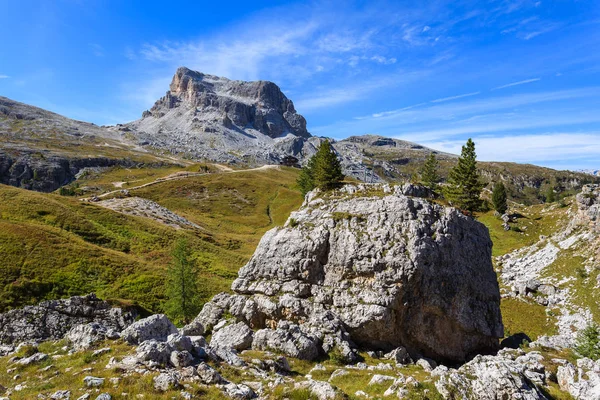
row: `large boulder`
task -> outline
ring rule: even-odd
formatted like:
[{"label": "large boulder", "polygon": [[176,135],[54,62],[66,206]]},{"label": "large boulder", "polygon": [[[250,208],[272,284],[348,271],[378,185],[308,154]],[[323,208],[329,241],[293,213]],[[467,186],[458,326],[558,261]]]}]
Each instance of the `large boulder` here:
[{"label": "large boulder", "polygon": [[214,347],[232,348],[239,351],[248,349],[252,345],[253,335],[253,331],[243,322],[228,325],[215,332],[212,337],[210,345]]},{"label": "large boulder", "polygon": [[131,325],[121,333],[121,338],[131,344],[138,344],[144,341],[152,339],[159,341],[166,341],[169,335],[178,333],[178,331],[174,324],[163,314],[156,314],[149,317],[137,321]]},{"label": "large boulder", "polygon": [[107,328],[103,325],[96,322],[78,325],[74,327],[67,333],[66,338],[72,345],[75,350],[82,350],[91,348],[92,346],[101,341],[108,339],[117,339],[121,336],[113,329]]},{"label": "large boulder", "polygon": [[105,329],[120,332],[132,323],[135,318],[135,314],[124,311],[119,308],[113,308],[106,302],[99,299],[93,294],[85,296],[76,296],[68,299],[44,301],[35,306],[28,306],[21,309],[12,310],[0,315],[0,343],[17,343],[27,341],[38,341],[51,339],[56,340],[61,339],[75,326],[94,322],[102,325]]},{"label": "large boulder", "polygon": [[[486,226],[454,208],[440,206],[425,199],[406,196],[400,186],[346,186],[331,194],[309,193],[302,208],[291,215],[285,226],[272,229],[265,234],[252,258],[239,272],[239,276],[232,285],[234,295],[220,294],[205,306],[197,320],[208,330],[226,315],[232,315],[258,331],[253,342],[254,348],[273,347],[295,357],[298,353],[296,338],[315,343],[322,353],[356,346],[387,351],[403,346],[413,355],[427,357],[440,361],[463,362],[476,354],[495,352],[498,348],[498,338],[503,336],[499,289],[491,258],[492,243]],[[292,331],[277,327],[278,320],[292,323]]]}]

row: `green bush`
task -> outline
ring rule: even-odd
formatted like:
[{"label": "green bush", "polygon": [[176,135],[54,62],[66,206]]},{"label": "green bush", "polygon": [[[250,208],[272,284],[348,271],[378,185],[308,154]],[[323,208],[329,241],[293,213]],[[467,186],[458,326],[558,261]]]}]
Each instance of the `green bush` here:
[{"label": "green bush", "polygon": [[596,360],[600,359],[600,327],[596,323],[592,323],[578,333],[576,344],[576,350],[581,356]]}]

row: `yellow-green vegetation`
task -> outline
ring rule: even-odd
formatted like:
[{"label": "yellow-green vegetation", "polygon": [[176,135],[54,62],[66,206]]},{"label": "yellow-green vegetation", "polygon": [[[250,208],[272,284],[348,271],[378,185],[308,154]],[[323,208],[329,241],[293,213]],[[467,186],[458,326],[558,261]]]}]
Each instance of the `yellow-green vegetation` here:
[{"label": "yellow-green vegetation", "polygon": [[540,336],[557,334],[556,321],[556,316],[546,311],[546,307],[538,304],[531,300],[518,299],[514,298],[503,298],[501,302],[501,307],[502,317],[505,329],[505,337],[519,333],[526,333],[532,340],[536,340]]},{"label": "yellow-green vegetation", "polygon": [[[597,269],[593,269],[589,272],[585,269],[587,257],[582,256],[579,250],[568,249],[561,252],[555,262],[548,267],[543,273],[544,276],[551,277],[555,277],[559,279],[570,278],[561,282],[560,289],[568,288],[570,295],[570,303],[588,309],[600,322],[600,293],[597,289],[597,278],[599,273]],[[587,246],[582,250],[587,250]]]},{"label": "yellow-green vegetation", "polygon": [[[0,357],[0,385],[11,388],[17,384],[23,385],[23,390],[12,392],[10,400],[26,400],[37,398],[40,394],[48,397],[58,390],[71,390],[71,398],[76,398],[93,390],[86,388],[83,380],[87,375],[106,379],[99,389],[102,393],[107,393],[117,399],[124,398],[123,393],[127,393],[127,398],[135,398],[139,393],[154,399],[171,399],[180,396],[180,390],[172,390],[165,392],[157,392],[153,386],[153,379],[159,372],[153,372],[143,375],[136,374],[126,375],[117,369],[105,368],[112,357],[121,358],[133,352],[135,348],[123,342],[108,342],[99,344],[98,348],[105,346],[111,348],[109,352],[93,357],[93,349],[70,354],[63,349],[64,341],[53,342],[49,341],[40,344],[39,351],[53,356],[41,362],[25,366],[10,362],[10,357]],[[215,399],[227,399],[218,388],[203,386],[191,382],[189,392],[200,397]],[[9,374],[3,372],[13,368],[16,369]],[[111,382],[110,378],[118,378],[117,382]],[[12,378],[17,375],[21,375],[16,381]]]},{"label": "yellow-green vegetation", "polygon": [[[218,172],[218,170],[213,164],[194,163],[187,165],[168,164],[151,167],[145,166],[128,168],[121,166],[115,166],[96,172],[90,170],[83,172],[77,180],[66,186],[67,189],[73,189],[83,195],[100,194],[121,189],[129,189],[147,184],[155,181],[160,180],[178,177],[184,177],[188,174],[201,174]],[[85,191],[81,190],[85,187]]]},{"label": "yellow-green vegetation", "polygon": [[152,311],[161,311],[164,298],[164,276],[173,244],[179,237],[186,237],[193,252],[193,258],[198,264],[202,281],[201,296],[204,302],[218,292],[227,290],[240,267],[249,259],[263,234],[272,227],[283,224],[291,212],[301,204],[302,197],[294,184],[298,171],[292,168],[283,168],[202,175],[174,181],[167,181],[130,193],[154,201],[202,227],[203,231],[176,229],[143,217],[128,216],[70,197],[32,192],[7,186],[0,187],[0,311],[51,298],[58,298],[95,291],[102,298],[132,302]]},{"label": "yellow-green vegetation", "polygon": [[[501,219],[494,215],[494,211],[490,211],[485,213],[477,213],[476,218],[488,228],[493,244],[493,256],[503,255],[524,247],[532,245],[540,240],[540,235],[549,236],[557,231],[568,219],[568,208],[562,208],[558,204],[525,206],[514,203],[510,203],[508,213],[516,216],[517,221],[510,224],[512,229],[508,231],[504,231]],[[571,199],[566,202],[570,203]]]},{"label": "yellow-green vegetation", "polygon": [[[509,225],[520,228],[504,231],[500,217],[495,216],[493,211],[478,214],[477,219],[488,227],[493,243],[493,256],[500,256],[521,248],[537,243],[542,235],[548,237],[568,223],[568,208],[561,207],[557,204],[551,205],[542,205],[526,206],[510,203],[508,212],[517,216],[517,220]],[[537,303],[533,299],[511,298],[502,298],[501,307],[503,322],[505,326],[505,337],[518,333],[526,333],[533,341],[542,335],[552,335],[557,333],[555,312]],[[546,270],[562,275],[562,271],[557,271],[553,267]]]}]

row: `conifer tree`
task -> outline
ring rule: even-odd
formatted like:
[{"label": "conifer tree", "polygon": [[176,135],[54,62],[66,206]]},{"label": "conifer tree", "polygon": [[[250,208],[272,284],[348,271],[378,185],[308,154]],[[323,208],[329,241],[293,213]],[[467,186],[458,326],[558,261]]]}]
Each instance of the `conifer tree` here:
[{"label": "conifer tree", "polygon": [[428,157],[420,173],[421,183],[426,187],[435,192],[438,190],[440,178],[438,172],[439,164],[434,154],[432,152]]},{"label": "conifer tree", "polygon": [[502,181],[494,185],[492,195],[492,202],[495,210],[500,214],[505,214],[508,208],[506,189]]},{"label": "conifer tree", "polygon": [[545,200],[546,203],[552,203],[556,201],[556,196],[554,190],[554,188],[551,184],[547,189],[546,191]]},{"label": "conifer tree", "polygon": [[313,177],[313,173],[315,162],[315,156],[312,156],[308,161],[306,165],[302,168],[299,176],[297,180],[297,184],[298,184],[303,195],[304,195],[315,188],[314,178]]},{"label": "conifer tree", "polygon": [[480,208],[482,202],[480,195],[484,185],[481,181],[477,168],[475,145],[470,137],[467,142],[463,147],[457,164],[450,172],[447,185],[444,192],[446,199],[459,208],[472,212]]},{"label": "conifer tree", "polygon": [[180,321],[186,324],[190,322],[199,312],[199,295],[198,270],[195,263],[191,258],[191,251],[185,239],[179,239],[175,244],[172,253],[172,261],[167,270],[166,294],[167,300],[165,307],[166,312],[172,320]]},{"label": "conifer tree", "polygon": [[344,178],[342,171],[341,164],[330,143],[327,140],[322,142],[318,149],[316,154],[311,158],[301,172],[297,182],[303,194],[315,188],[319,188],[325,190],[329,190],[338,186]]}]

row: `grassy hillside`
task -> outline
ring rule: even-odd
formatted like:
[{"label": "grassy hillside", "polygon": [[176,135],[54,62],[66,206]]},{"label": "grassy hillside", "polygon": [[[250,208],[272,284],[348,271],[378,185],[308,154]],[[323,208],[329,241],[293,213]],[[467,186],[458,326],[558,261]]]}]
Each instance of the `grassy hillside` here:
[{"label": "grassy hillside", "polygon": [[160,311],[163,298],[163,278],[173,242],[180,236],[187,237],[201,270],[203,298],[207,299],[219,291],[227,290],[238,269],[249,259],[264,232],[273,227],[284,223],[289,213],[301,204],[302,197],[295,187],[296,169],[271,169],[243,172],[210,174],[163,182],[141,190],[132,190],[132,195],[148,198],[201,226],[202,230],[176,229],[143,217],[127,216],[72,197],[38,193],[0,185],[0,311],[45,299],[62,297],[94,291],[104,298],[136,303],[153,311]]}]

